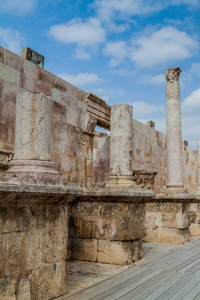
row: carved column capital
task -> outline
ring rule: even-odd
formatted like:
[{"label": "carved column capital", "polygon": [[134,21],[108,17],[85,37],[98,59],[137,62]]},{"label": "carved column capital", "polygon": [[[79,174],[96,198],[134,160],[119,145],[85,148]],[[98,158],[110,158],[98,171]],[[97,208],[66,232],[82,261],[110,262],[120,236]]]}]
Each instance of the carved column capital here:
[{"label": "carved column capital", "polygon": [[168,68],[165,72],[165,76],[167,81],[167,83],[177,81],[175,82],[179,82],[179,76],[182,71],[181,71],[180,67],[170,67],[172,68]]}]

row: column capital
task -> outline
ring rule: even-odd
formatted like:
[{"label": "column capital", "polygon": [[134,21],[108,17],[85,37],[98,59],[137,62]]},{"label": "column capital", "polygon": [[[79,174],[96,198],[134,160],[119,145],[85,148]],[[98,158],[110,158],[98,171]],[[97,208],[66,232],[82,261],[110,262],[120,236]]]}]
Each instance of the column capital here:
[{"label": "column capital", "polygon": [[172,68],[168,68],[165,72],[165,76],[168,84],[170,81],[170,83],[176,81],[174,82],[179,82],[179,76],[182,71],[181,71],[180,67],[170,67]]}]

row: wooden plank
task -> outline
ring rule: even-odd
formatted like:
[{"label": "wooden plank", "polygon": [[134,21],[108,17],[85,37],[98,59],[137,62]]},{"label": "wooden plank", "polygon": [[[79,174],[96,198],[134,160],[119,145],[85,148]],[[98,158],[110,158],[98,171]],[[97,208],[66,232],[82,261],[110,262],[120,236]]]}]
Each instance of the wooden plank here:
[{"label": "wooden plank", "polygon": [[[148,296],[149,294],[149,289],[153,288],[152,289],[154,290],[162,284],[162,282],[167,281],[165,280],[170,280],[171,276],[172,276],[170,271],[170,273],[163,271],[159,275],[161,276],[154,276],[151,280],[147,281],[143,284],[134,289],[129,289],[126,294],[124,292],[122,295],[121,290],[118,294],[118,297],[113,299],[122,299],[131,300],[135,298],[135,296],[137,300],[144,299],[144,297]],[[108,299],[111,300],[112,300],[112,298]]]},{"label": "wooden plank", "polygon": [[162,255],[140,266],[134,266],[112,277],[79,292],[70,296],[63,295],[56,300],[87,300],[91,299],[95,300],[134,299],[145,299],[140,297],[146,297],[151,300],[156,299],[153,297],[160,297],[157,299],[169,299],[163,297],[171,295],[170,300],[180,300],[186,295],[189,290],[195,287],[195,298],[200,291],[197,286],[200,281],[199,275],[200,265],[200,240],[193,243],[171,251],[169,253]]},{"label": "wooden plank", "polygon": [[158,270],[153,272],[152,271],[148,274],[142,277],[138,278],[137,277],[135,281],[129,282],[127,280],[126,284],[118,285],[114,288],[108,290],[102,293],[98,296],[90,299],[101,300],[110,300],[117,299],[119,296],[119,294],[122,295],[126,293],[132,289],[136,288],[146,282],[150,280],[159,274],[161,276],[160,272],[162,271]]},{"label": "wooden plank", "polygon": [[[176,294],[175,294],[169,299],[172,300],[180,300],[180,299],[182,300],[185,295],[189,292],[199,283],[200,279],[200,274],[195,275],[185,286],[184,286],[179,290],[178,290]],[[189,299],[192,300],[192,299],[193,298]]]},{"label": "wooden plank", "polygon": [[[95,296],[101,293],[119,285],[120,284],[125,284],[128,280],[128,282],[135,281],[141,278],[144,278],[148,273],[152,273],[152,271],[150,270],[140,268],[139,267],[137,271],[132,273],[130,272],[123,274],[122,273],[126,273],[124,272],[121,273],[121,274],[116,280],[116,276],[111,278],[110,280],[105,280],[105,281],[98,284],[96,284],[71,296],[65,299],[73,300],[80,299],[80,294],[81,296],[81,300],[87,300],[89,296]],[[161,272],[157,270],[156,272]]]},{"label": "wooden plank", "polygon": [[184,278],[183,278],[177,283],[170,288],[166,291],[160,296],[156,299],[158,300],[162,300],[171,299],[170,297],[171,297],[177,293],[180,289],[186,285],[189,281],[193,279],[195,275],[193,274],[185,274]]},{"label": "wooden plank", "polygon": [[192,261],[194,262],[191,262],[185,266],[184,267],[182,266],[177,267],[177,271],[184,272],[192,272],[193,274],[194,267],[198,266],[199,269],[200,267],[200,257],[198,258],[196,258]]},{"label": "wooden plank", "polygon": [[170,280],[163,284],[161,282],[161,286],[158,289],[154,290],[152,290],[152,288],[148,290],[148,296],[142,299],[149,300],[155,299],[161,295],[175,284],[181,280],[185,275],[184,273],[176,273],[176,275],[173,274],[176,272],[172,272],[171,275]]},{"label": "wooden plank", "polygon": [[190,290],[182,299],[183,300],[190,300],[195,298],[200,292],[200,282],[198,282],[197,285],[196,285],[191,289]]}]

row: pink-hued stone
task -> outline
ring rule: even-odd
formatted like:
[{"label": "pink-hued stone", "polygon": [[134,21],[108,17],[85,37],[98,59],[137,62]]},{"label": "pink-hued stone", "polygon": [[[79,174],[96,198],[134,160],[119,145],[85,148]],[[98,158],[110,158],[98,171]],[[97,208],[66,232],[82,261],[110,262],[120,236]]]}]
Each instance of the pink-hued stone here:
[{"label": "pink-hued stone", "polygon": [[168,160],[167,175],[168,182],[167,183],[167,188],[172,188],[174,189],[179,188],[184,188],[182,181],[182,148],[181,125],[181,114],[180,97],[179,76],[181,72],[180,67],[174,67],[166,70],[165,73],[167,81],[166,90],[166,122],[167,144],[168,155],[167,160]]}]

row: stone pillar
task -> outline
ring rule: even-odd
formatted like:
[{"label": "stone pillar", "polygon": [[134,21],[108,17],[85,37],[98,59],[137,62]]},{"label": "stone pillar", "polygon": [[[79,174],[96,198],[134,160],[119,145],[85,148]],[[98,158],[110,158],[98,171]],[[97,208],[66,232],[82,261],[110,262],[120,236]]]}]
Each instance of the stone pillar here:
[{"label": "stone pillar", "polygon": [[106,185],[106,187],[137,187],[133,180],[132,163],[132,119],[133,109],[131,105],[119,104],[111,107],[111,122],[110,145],[110,165],[109,180]]},{"label": "stone pillar", "polygon": [[7,173],[13,173],[17,175],[28,175],[35,177],[42,174],[42,179],[44,174],[49,175],[56,175],[58,174],[54,167],[54,164],[51,160],[51,155],[49,154],[51,137],[52,102],[51,98],[46,96],[43,94],[32,94],[29,92],[25,92],[18,95],[16,105],[16,116],[15,139],[15,152],[13,160],[10,163],[10,168]]},{"label": "stone pillar", "polygon": [[198,138],[197,145],[197,194],[200,195],[200,138]]},{"label": "stone pillar", "polygon": [[166,123],[167,145],[167,149],[168,153],[167,162],[168,163],[167,170],[167,178],[168,182],[167,184],[167,188],[176,189],[183,189],[184,187],[182,180],[182,148],[181,125],[181,114],[180,97],[179,76],[181,72],[180,67],[173,67],[165,70],[165,75],[167,80],[166,91]]}]

